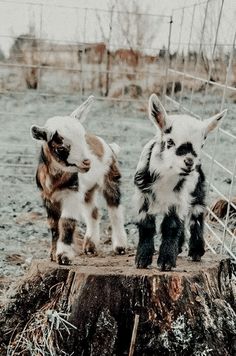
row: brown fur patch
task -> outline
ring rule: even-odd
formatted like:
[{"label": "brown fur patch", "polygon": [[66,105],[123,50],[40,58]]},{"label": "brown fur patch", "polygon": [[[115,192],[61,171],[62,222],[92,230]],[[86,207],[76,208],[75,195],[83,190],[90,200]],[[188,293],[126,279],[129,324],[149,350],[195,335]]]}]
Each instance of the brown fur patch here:
[{"label": "brown fur patch", "polygon": [[64,171],[55,168],[52,161],[50,151],[46,145],[43,149],[44,159],[47,163],[40,163],[38,167],[36,175],[36,179],[38,187],[42,190],[42,195],[43,199],[51,199],[56,190],[68,189],[78,191],[78,177],[77,173],[64,172]]},{"label": "brown fur patch", "polygon": [[97,207],[95,207],[92,212],[92,214],[91,214],[93,219],[97,220],[98,218],[98,211]]},{"label": "brown fur patch", "polygon": [[91,202],[95,191],[98,187],[98,186],[96,183],[92,188],[85,193],[84,199],[85,203],[89,203]]},{"label": "brown fur patch", "polygon": [[59,221],[60,240],[64,243],[70,245],[73,241],[73,237],[76,225],[76,221],[75,219],[67,218],[61,218]]},{"label": "brown fur patch", "polygon": [[106,175],[104,180],[105,186],[103,192],[104,197],[106,200],[107,204],[111,207],[115,206],[117,207],[120,203],[120,181],[121,175],[119,169],[118,169],[116,160],[113,158],[110,168]]},{"label": "brown fur patch", "polygon": [[86,134],[85,138],[88,145],[93,154],[95,155],[101,160],[104,154],[104,150],[102,142],[99,139],[99,138],[94,135]]},{"label": "brown fur patch", "polygon": [[52,229],[57,229],[58,225],[58,221],[53,219],[54,218],[48,218],[47,220],[49,228]]},{"label": "brown fur patch", "polygon": [[56,245],[57,241],[53,240],[52,241],[50,253],[50,260],[52,261],[56,261]]},{"label": "brown fur patch", "polygon": [[106,173],[106,177],[108,180],[117,182],[121,177],[121,174],[117,165],[117,162],[114,157],[110,166],[110,168],[107,174]]},{"label": "brown fur patch", "polygon": [[86,237],[84,241],[83,248],[84,253],[87,254],[95,254],[96,252],[96,247],[93,241],[91,241],[91,239],[87,237]]}]

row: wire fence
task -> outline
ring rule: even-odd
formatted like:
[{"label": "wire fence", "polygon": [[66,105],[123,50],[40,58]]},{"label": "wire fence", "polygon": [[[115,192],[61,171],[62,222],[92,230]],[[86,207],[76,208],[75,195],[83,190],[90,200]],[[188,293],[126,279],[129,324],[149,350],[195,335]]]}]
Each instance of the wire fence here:
[{"label": "wire fence", "polygon": [[[226,30],[228,20],[227,1],[219,1],[210,0],[194,5],[173,10],[173,26],[179,35],[177,43],[170,43],[170,51],[177,51],[175,60],[168,68],[168,75],[173,81],[170,95],[166,96],[166,100],[175,106],[179,112],[188,113],[201,120],[209,115],[211,110],[213,114],[228,107],[228,112],[225,124],[226,129],[220,128],[210,141],[211,149],[208,144],[202,151],[203,161],[207,175],[207,184],[208,200],[206,226],[208,247],[214,252],[227,253],[235,259],[236,255],[235,239],[236,235],[236,202],[235,171],[236,161],[235,157],[236,141],[236,131],[234,126],[235,114],[235,50],[236,26],[230,21],[231,28]],[[175,82],[180,83],[180,92],[177,97],[174,93]],[[183,41],[182,37],[185,32],[189,35],[188,41]],[[227,43],[222,45],[222,41],[227,39]]]},{"label": "wire fence", "polygon": [[[136,118],[144,116],[148,97],[153,91],[162,96],[171,112],[186,112],[201,120],[227,107],[228,113],[224,124],[208,141],[202,153],[203,164],[207,175],[208,201],[206,223],[206,242],[211,251],[218,253],[227,253],[236,260],[236,188],[235,184],[236,168],[235,152],[236,132],[234,122],[236,94],[235,81],[236,68],[235,61],[235,41],[236,35],[234,23],[227,29],[228,17],[227,0],[209,0],[174,10],[171,15],[152,15],[136,11],[119,11],[112,7],[107,10],[90,9],[44,3],[4,1],[0,0],[0,11],[5,12],[9,19],[16,13],[27,20],[20,36],[18,30],[0,28],[0,43],[11,43],[6,56],[0,54],[0,92],[1,103],[0,120],[4,129],[0,134],[0,173],[1,185],[8,200],[12,202],[12,197],[25,198],[23,192],[27,191],[30,196],[35,199],[33,187],[35,166],[35,151],[29,135],[29,127],[34,121],[42,125],[46,118],[56,114],[68,114],[68,110],[73,110],[74,105],[93,93],[101,103],[101,112],[116,111],[116,119],[122,115],[130,133],[122,132],[123,128],[115,132],[110,121],[95,132],[106,139],[120,142],[126,134],[127,153],[130,138],[134,134],[132,126]],[[137,160],[127,155],[123,161],[132,161],[123,171],[125,182],[131,182]],[[0,224],[5,224],[8,212],[2,204]],[[60,25],[66,18],[70,25],[70,32],[63,32]],[[142,144],[133,136],[136,143],[137,158]],[[49,24],[55,19],[56,32],[52,33]],[[131,183],[126,194],[131,196],[133,192]],[[14,218],[21,214],[20,208],[15,210]],[[141,141],[148,136],[146,132]],[[15,223],[13,218],[8,224]]]}]

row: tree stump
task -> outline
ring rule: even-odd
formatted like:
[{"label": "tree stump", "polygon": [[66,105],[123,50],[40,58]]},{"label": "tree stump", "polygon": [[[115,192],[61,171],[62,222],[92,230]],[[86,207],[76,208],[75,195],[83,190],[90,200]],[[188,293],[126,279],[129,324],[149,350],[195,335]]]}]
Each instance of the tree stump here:
[{"label": "tree stump", "polygon": [[236,321],[234,291],[232,279],[232,264],[228,258],[221,259],[213,255],[205,255],[201,263],[195,263],[179,256],[176,270],[169,272],[161,272],[156,268],[141,270],[135,268],[133,256],[90,257],[84,256],[79,257],[74,266],[61,266],[44,260],[34,261],[28,274],[17,288],[15,294],[2,313],[0,338],[1,346],[0,354],[4,356],[8,345],[8,355],[100,355],[187,355],[236,355]]}]

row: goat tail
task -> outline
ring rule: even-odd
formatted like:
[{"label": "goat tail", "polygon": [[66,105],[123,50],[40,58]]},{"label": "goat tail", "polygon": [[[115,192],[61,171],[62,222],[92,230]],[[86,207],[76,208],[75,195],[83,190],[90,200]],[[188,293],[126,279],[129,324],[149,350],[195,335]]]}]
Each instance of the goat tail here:
[{"label": "goat tail", "polygon": [[121,149],[119,145],[113,142],[114,143],[110,143],[109,145],[111,149],[116,156],[118,155]]}]

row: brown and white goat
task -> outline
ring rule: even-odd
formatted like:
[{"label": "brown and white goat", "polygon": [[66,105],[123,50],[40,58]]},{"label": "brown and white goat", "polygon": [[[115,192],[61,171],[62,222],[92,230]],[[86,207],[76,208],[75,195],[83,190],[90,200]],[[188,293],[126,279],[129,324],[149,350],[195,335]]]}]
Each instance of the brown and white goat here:
[{"label": "brown and white goat", "polygon": [[94,253],[100,240],[99,227],[99,215],[96,200],[98,191],[102,192],[107,204],[112,227],[112,238],[113,250],[119,254],[125,253],[127,238],[124,227],[122,207],[120,203],[120,181],[121,175],[117,164],[116,155],[117,145],[110,146],[100,137],[87,134],[81,123],[85,120],[93,99],[92,95],[77,109],[69,116],[59,116],[48,119],[44,127],[32,126],[31,131],[32,137],[37,140],[42,140],[41,152],[36,177],[36,181],[41,193],[45,208],[47,212],[48,222],[52,235],[51,260],[55,260],[60,264],[69,264],[74,256],[73,236],[77,222],[82,215],[86,224],[86,231],[83,248],[85,253]]}]

